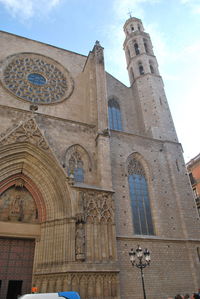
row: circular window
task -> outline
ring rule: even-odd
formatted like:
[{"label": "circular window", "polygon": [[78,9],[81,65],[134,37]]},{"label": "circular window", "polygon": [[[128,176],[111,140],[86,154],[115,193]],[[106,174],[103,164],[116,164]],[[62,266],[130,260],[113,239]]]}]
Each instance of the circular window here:
[{"label": "circular window", "polygon": [[74,86],[73,81],[68,71],[60,64],[56,61],[47,57],[43,56],[39,54],[29,53],[22,53],[20,54],[14,55],[7,57],[3,64],[2,70],[2,74],[0,74],[0,77],[5,88],[6,88],[13,94],[19,98],[23,100],[38,104],[49,104],[61,102],[70,96],[73,90]]},{"label": "circular window", "polygon": [[40,86],[45,84],[46,83],[46,79],[41,75],[37,73],[32,73],[28,75],[28,78],[29,82],[30,82],[35,85],[39,85]]}]

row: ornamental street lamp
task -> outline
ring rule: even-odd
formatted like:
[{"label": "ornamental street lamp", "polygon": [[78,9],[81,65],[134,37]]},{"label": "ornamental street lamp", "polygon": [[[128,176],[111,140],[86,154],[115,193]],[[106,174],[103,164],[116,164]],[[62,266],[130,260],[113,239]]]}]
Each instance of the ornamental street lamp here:
[{"label": "ornamental street lamp", "polygon": [[[138,244],[138,247],[134,253],[133,248],[129,253],[130,259],[130,263],[131,261],[132,266],[135,266],[140,269],[141,273],[142,284],[143,290],[144,299],[146,299],[146,295],[144,281],[144,277],[143,270],[145,267],[150,265],[150,261],[151,261],[150,257],[150,253],[147,248],[143,251],[141,247]],[[136,260],[137,258],[137,262]]]}]

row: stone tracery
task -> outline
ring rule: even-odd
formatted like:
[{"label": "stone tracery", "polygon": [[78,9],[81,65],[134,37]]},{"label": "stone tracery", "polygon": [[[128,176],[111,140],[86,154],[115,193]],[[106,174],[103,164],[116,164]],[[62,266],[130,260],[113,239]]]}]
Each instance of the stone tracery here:
[{"label": "stone tracery", "polygon": [[130,159],[130,160],[128,164],[128,173],[129,175],[134,174],[138,174],[145,177],[145,172],[143,167],[139,161],[137,159],[134,158]]},{"label": "stone tracery", "polygon": [[[49,59],[41,55],[29,53],[23,53],[8,58],[3,69],[3,84],[11,93],[24,100],[35,103],[42,104],[56,103],[61,101],[70,96],[73,89],[73,83],[71,78],[66,70],[60,65],[56,62]],[[43,81],[33,80],[35,75],[36,76],[43,78]]]},{"label": "stone tracery", "polygon": [[112,223],[114,220],[114,208],[112,196],[111,194],[99,192],[81,192],[81,197],[83,198],[83,202],[84,208],[83,207],[84,213],[84,217],[87,223]]}]

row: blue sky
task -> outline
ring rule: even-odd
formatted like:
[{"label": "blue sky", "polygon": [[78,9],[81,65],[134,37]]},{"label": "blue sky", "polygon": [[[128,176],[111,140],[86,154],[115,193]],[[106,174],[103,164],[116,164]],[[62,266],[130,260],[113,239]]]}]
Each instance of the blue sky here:
[{"label": "blue sky", "polygon": [[97,39],[105,49],[105,56],[106,70],[125,84],[129,85],[123,48],[124,35],[123,30],[123,25],[128,17],[128,12],[131,11],[134,16],[142,19],[146,32],[150,33],[154,47],[154,51],[159,64],[159,69],[164,81],[165,89],[179,139],[183,146],[186,162],[200,152],[200,138],[198,132],[200,128],[199,122],[200,116],[200,6],[200,0],[85,0],[0,0],[0,29],[9,32],[63,48],[87,55]]}]

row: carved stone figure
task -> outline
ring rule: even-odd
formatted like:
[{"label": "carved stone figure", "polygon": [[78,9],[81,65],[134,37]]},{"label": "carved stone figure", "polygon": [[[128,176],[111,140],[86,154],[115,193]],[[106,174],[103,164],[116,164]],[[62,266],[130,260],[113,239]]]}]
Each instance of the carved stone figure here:
[{"label": "carved stone figure", "polygon": [[84,224],[82,223],[77,223],[76,228],[76,259],[79,260],[83,260],[81,261],[85,260],[85,235]]},{"label": "carved stone figure", "polygon": [[0,196],[0,221],[10,221],[19,222],[34,223],[38,222],[38,215],[36,206],[33,197],[25,187],[20,187],[21,182],[19,181],[15,187],[13,186],[4,191]]}]

